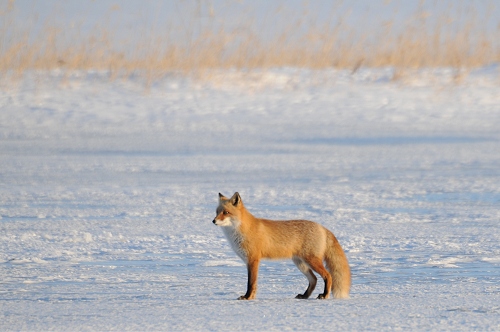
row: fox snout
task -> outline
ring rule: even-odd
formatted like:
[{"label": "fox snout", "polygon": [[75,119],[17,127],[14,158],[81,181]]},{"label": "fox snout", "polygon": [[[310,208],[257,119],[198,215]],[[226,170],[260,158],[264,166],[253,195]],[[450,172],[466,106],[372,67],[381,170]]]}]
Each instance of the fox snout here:
[{"label": "fox snout", "polygon": [[212,224],[216,224],[216,220],[214,218],[212,222],[214,223]]}]

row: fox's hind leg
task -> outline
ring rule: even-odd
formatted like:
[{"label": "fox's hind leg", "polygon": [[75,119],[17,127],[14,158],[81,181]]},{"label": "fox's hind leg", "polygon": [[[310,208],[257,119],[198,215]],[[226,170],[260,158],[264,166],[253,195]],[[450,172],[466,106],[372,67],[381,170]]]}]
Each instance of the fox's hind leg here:
[{"label": "fox's hind leg", "polygon": [[325,291],[316,298],[320,299],[325,299],[329,298],[330,293],[332,286],[332,277],[330,273],[326,270],[321,259],[319,258],[314,257],[310,258],[305,258],[304,261],[311,269],[320,275],[323,279],[325,284],[324,290]]},{"label": "fox's hind leg", "polygon": [[305,299],[309,298],[311,294],[314,290],[316,286],[317,280],[316,276],[314,274],[308,264],[305,263],[301,258],[297,257],[293,257],[292,259],[294,263],[297,267],[307,278],[309,282],[309,283],[308,287],[304,293],[305,294],[299,294],[295,297],[298,299]]}]

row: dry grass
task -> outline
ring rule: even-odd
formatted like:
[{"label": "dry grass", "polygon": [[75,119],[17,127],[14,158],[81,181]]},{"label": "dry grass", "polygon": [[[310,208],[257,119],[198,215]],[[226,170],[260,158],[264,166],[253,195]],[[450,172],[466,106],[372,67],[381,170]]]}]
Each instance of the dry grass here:
[{"label": "dry grass", "polygon": [[[171,72],[201,74],[207,70],[230,68],[245,70],[285,67],[309,68],[313,69],[334,68],[348,69],[354,72],[361,67],[381,67],[390,66],[396,68],[395,78],[409,69],[444,67],[456,68],[461,73],[472,68],[500,62],[500,24],[498,17],[480,15],[474,12],[474,3],[450,3],[449,8],[437,15],[422,4],[404,22],[398,22],[394,12],[394,17],[374,25],[349,24],[349,9],[341,4],[333,5],[330,17],[321,19],[311,13],[311,9],[306,6],[302,8],[305,12],[297,18],[289,20],[290,8],[280,8],[268,16],[264,23],[259,26],[258,16],[240,11],[237,24],[230,24],[214,10],[209,2],[198,2],[194,5],[179,2],[183,7],[183,29],[166,23],[160,28],[133,29],[135,36],[128,38],[119,35],[120,30],[98,21],[93,29],[85,32],[78,28],[67,29],[48,22],[37,22],[34,18],[32,26],[16,21],[16,2],[11,1],[0,6],[0,73],[18,76],[29,70],[52,70],[57,68],[70,72],[74,70],[104,70],[113,78],[137,74],[151,81]],[[368,18],[372,15],[368,12],[359,16]]]}]

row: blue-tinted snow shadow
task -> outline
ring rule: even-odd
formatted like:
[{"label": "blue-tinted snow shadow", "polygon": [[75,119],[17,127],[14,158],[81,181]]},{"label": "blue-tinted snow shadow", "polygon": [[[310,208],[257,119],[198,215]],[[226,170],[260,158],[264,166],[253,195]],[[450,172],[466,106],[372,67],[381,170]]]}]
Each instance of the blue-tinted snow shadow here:
[{"label": "blue-tinted snow shadow", "polygon": [[427,144],[456,144],[473,143],[494,142],[498,141],[497,139],[488,137],[473,137],[451,136],[411,136],[407,137],[403,136],[396,136],[394,137],[389,136],[385,137],[334,137],[308,138],[295,140],[295,143],[301,144],[320,145],[404,145]]},{"label": "blue-tinted snow shadow", "polygon": [[471,192],[441,192],[437,193],[429,193],[422,195],[417,195],[412,198],[419,201],[436,202],[461,203],[478,203],[495,204],[500,203],[500,193],[492,192],[481,192],[477,193]]}]

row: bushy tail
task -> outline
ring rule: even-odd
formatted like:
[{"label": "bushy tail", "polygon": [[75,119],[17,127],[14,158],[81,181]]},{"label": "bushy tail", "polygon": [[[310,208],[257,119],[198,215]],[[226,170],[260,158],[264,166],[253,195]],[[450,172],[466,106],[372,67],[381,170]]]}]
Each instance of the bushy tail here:
[{"label": "bushy tail", "polygon": [[329,231],[328,231],[327,249],[325,255],[325,260],[326,266],[332,277],[332,293],[334,298],[348,298],[351,284],[351,276],[350,269],[347,258],[338,241],[334,235]]}]

